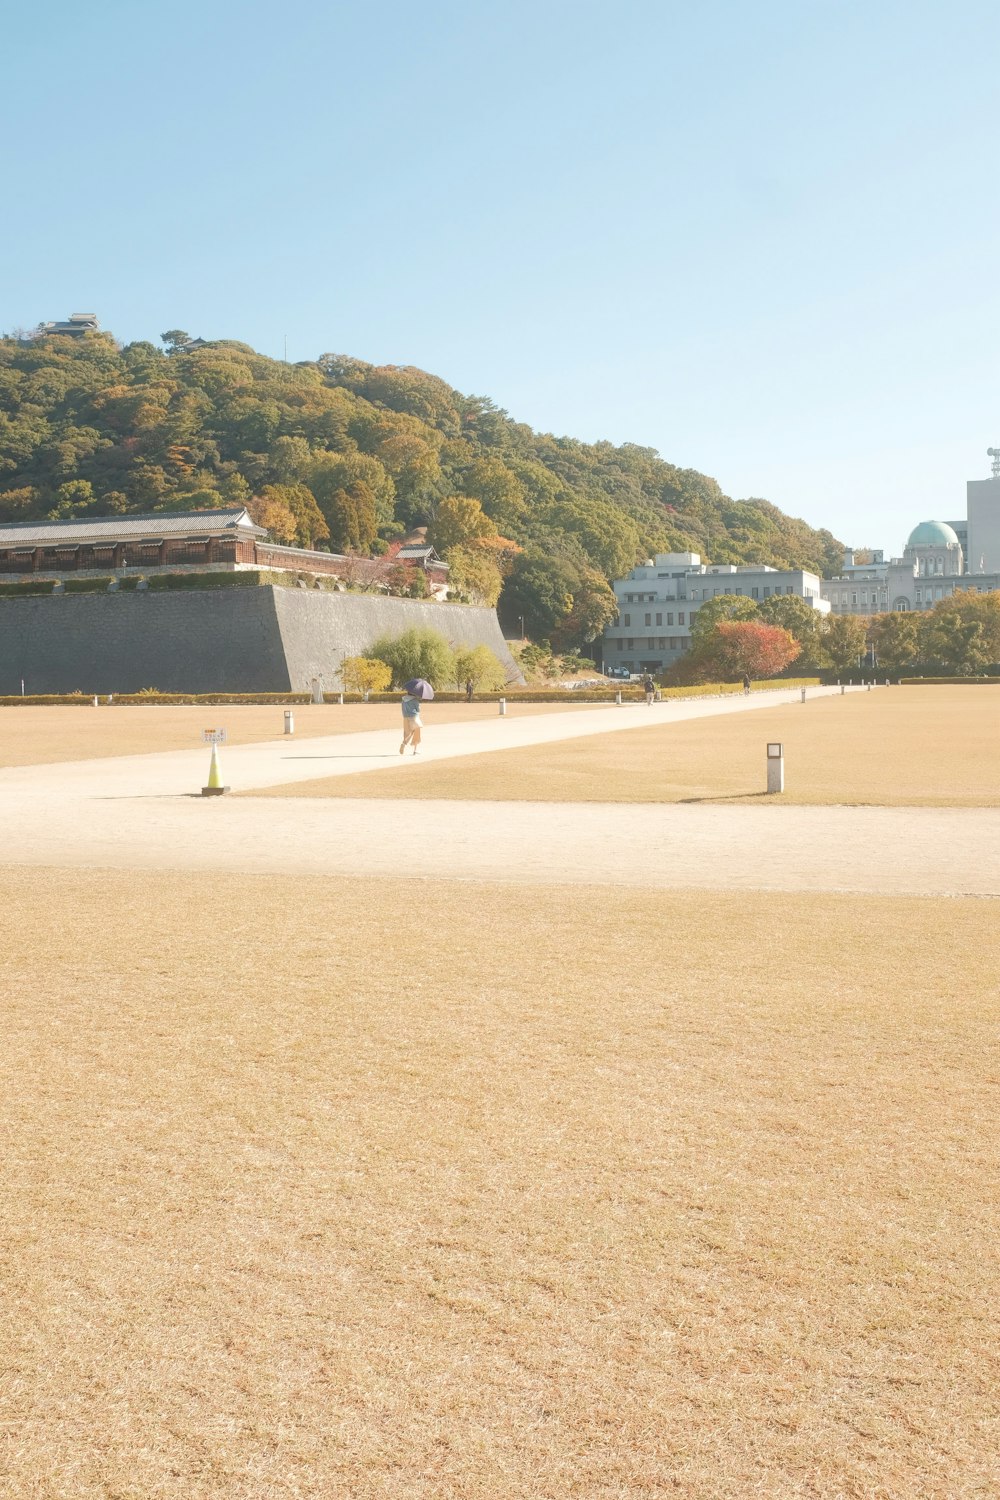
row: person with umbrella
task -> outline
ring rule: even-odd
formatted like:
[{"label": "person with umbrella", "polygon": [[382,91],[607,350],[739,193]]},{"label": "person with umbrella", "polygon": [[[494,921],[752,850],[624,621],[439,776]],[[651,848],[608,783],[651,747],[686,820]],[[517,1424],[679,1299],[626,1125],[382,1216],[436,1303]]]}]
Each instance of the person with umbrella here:
[{"label": "person with umbrella", "polygon": [[405,683],[401,706],[403,719],[403,737],[399,752],[402,756],[409,745],[414,755],[418,753],[421,740],[422,722],[420,711],[422,703],[434,699],[434,690],[430,683],[423,679],[413,679]]}]

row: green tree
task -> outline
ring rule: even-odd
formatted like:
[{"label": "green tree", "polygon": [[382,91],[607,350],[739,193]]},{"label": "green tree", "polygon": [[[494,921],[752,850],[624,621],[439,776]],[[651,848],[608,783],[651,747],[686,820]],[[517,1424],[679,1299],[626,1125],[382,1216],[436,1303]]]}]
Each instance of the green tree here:
[{"label": "green tree", "polygon": [[567,615],[554,626],[551,636],[553,645],[562,652],[581,644],[593,642],[618,615],[618,601],[613,591],[601,573],[595,569],[586,567],[579,570],[573,594],[572,605]]},{"label": "green tree", "polygon": [[911,611],[898,611],[874,617],[869,628],[869,637],[874,647],[879,668],[894,674],[916,665],[920,658],[919,617]]},{"label": "green tree", "polygon": [[977,675],[1000,662],[1000,594],[980,595],[971,591],[963,591],[937,603],[931,612],[921,617],[919,629],[922,659],[948,674]]},{"label": "green tree", "polygon": [[368,655],[385,663],[391,670],[393,687],[402,687],[405,682],[414,678],[423,678],[436,688],[442,688],[454,680],[454,663],[452,647],[441,633],[429,627],[413,627],[396,637],[382,636],[369,649]]},{"label": "green tree", "polygon": [[377,536],[375,500],[370,487],[363,480],[356,480],[334,494],[330,500],[326,514],[332,550],[343,553],[369,554]]},{"label": "green tree", "polygon": [[448,555],[450,592],[467,600],[472,603],[488,607],[495,607],[500,596],[503,580],[500,570],[487,552],[476,546],[459,546],[450,549]]},{"label": "green tree", "polygon": [[489,538],[498,536],[497,527],[484,512],[478,499],[454,494],[441,500],[428,530],[428,539],[442,556],[447,556],[453,547],[459,547],[481,538]]},{"label": "green tree", "polygon": [[527,631],[533,638],[549,640],[561,622],[568,617],[573,607],[575,590],[579,582],[579,571],[563,558],[525,552],[516,561],[504,588],[502,598],[505,616],[512,619],[523,617]]},{"label": "green tree", "polygon": [[277,543],[287,545],[294,543],[297,535],[297,527],[296,520],[289,506],[279,497],[263,493],[247,500],[247,510],[255,524],[266,529],[271,539]]},{"label": "green tree", "polygon": [[39,491],[29,485],[0,493],[0,519],[7,521],[18,521],[36,518],[40,507],[41,499]]},{"label": "green tree", "polygon": [[702,603],[691,617],[690,626],[692,648],[697,647],[711,635],[717,625],[724,622],[753,620],[758,618],[758,607],[755,601],[748,597],[724,593]]},{"label": "green tree", "polygon": [[336,526],[333,513],[335,497],[355,483],[360,482],[366,485],[374,501],[377,529],[391,523],[394,518],[393,506],[395,487],[391,477],[378,459],[359,451],[339,454],[321,454],[315,458],[305,478],[331,528],[331,535],[335,534]]},{"label": "green tree", "polygon": [[361,656],[343,658],[340,667],[340,676],[346,690],[352,692],[385,692],[391,684],[392,674],[390,666],[382,660]]},{"label": "green tree", "polygon": [[480,502],[482,508],[499,529],[506,533],[516,529],[525,512],[526,487],[517,476],[497,457],[484,457],[475,460],[462,474],[462,487],[467,494]]},{"label": "green tree", "polygon": [[95,498],[92,486],[88,480],[75,480],[59,486],[56,497],[56,503],[49,512],[49,519],[69,519],[93,510],[95,503]]},{"label": "green tree", "polygon": [[824,617],[805,599],[800,596],[775,594],[761,602],[758,607],[759,619],[787,630],[798,642],[802,648],[799,663],[799,670],[816,671],[823,670],[829,666],[829,658],[822,644],[822,625]]},{"label": "green tree", "polygon": [[822,629],[822,645],[834,670],[847,671],[858,666],[866,651],[867,639],[867,623],[865,619],[849,615],[829,615]]},{"label": "green tree", "polygon": [[483,644],[470,647],[459,647],[454,654],[454,682],[461,689],[471,682],[475,691],[497,691],[505,685],[507,678],[506,670],[494,653]]}]

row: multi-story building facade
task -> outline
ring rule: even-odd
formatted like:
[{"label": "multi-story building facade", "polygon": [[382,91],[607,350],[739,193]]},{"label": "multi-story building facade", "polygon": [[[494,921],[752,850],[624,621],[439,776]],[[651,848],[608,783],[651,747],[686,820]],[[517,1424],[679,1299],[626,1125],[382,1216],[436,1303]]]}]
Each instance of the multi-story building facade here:
[{"label": "multi-story building facade", "polygon": [[696,553],[662,553],[633,569],[627,577],[612,584],[620,607],[617,619],[605,632],[603,642],[603,666],[659,674],[679,659],[690,648],[692,620],[703,603],[720,595],[738,595],[760,601],[778,595],[793,595],[807,600],[817,610],[826,614],[831,606],[821,598],[821,582],[817,575],[801,570],[779,570],[761,565],[706,565]]},{"label": "multi-story building facade", "polygon": [[723,593],[741,595],[760,601],[778,594],[797,595],[821,612],[869,617],[891,611],[925,610],[959,590],[974,589],[984,593],[1000,590],[1000,450],[990,450],[994,468],[991,478],[967,482],[967,519],[950,522],[922,521],[911,532],[901,557],[887,559],[882,551],[874,551],[863,560],[849,549],[836,577],[821,580],[813,573],[756,566],[704,565],[697,553],[659,554],[613,584],[619,607],[618,619],[604,632],[603,651],[604,666],[657,673],[676,662],[690,646],[692,618],[702,603]]}]

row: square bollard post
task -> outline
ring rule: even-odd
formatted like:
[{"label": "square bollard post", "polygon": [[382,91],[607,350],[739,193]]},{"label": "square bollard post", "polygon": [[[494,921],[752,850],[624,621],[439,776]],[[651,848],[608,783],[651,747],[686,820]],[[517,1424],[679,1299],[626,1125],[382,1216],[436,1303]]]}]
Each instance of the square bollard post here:
[{"label": "square bollard post", "polygon": [[284,735],[294,735],[294,716],[291,710],[284,711]]},{"label": "square bollard post", "polygon": [[311,685],[312,704],[323,704],[324,700],[323,687],[323,681],[322,677],[312,677]]},{"label": "square bollard post", "polygon": [[617,705],[621,705],[623,701],[622,697],[622,693],[620,689],[616,691],[615,701]]},{"label": "square bollard post", "polygon": [[804,686],[801,690],[801,702],[804,703],[806,702],[806,694],[807,690]]},{"label": "square bollard post", "polygon": [[499,716],[506,716],[507,706],[505,698],[499,698]]},{"label": "square bollard post", "polygon": [[784,771],[783,744],[770,742],[767,745],[767,794],[782,793],[784,789]]}]

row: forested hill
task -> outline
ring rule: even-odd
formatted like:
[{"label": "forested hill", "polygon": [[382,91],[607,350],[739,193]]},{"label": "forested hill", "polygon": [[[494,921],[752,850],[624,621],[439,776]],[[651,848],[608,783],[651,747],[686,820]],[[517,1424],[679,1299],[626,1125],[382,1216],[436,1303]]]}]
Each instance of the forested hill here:
[{"label": "forested hill", "polygon": [[655,551],[694,550],[712,562],[760,562],[828,571],[840,562],[840,543],[762,500],[733,501],[707,476],[666,463],[652,448],[584,442],[534,432],[482,397],[462,396],[444,381],[413,367],[375,366],[336,354],[290,366],[230,340],[203,344],[176,330],[163,336],[164,349],[143,341],[120,347],[110,334],[0,340],[0,520],[22,520],[138,510],[201,508],[246,501],[276,538],[343,551],[376,552],[417,525],[426,525],[453,565],[453,577],[469,597],[495,597],[503,577],[506,614],[525,614],[530,631],[568,645],[592,638],[615,608],[606,583]]}]

